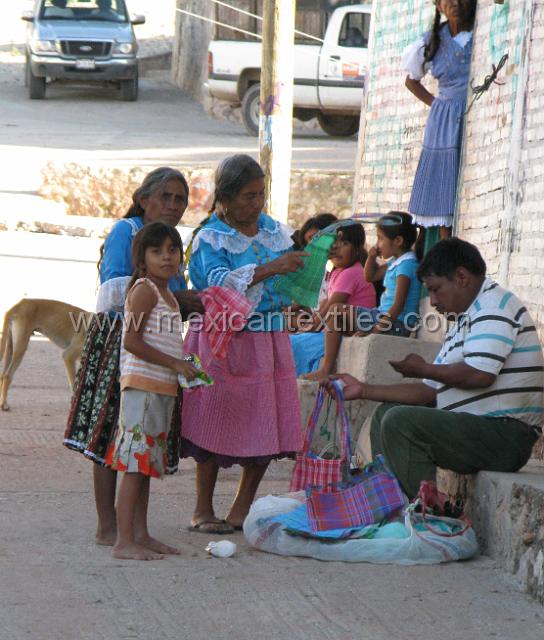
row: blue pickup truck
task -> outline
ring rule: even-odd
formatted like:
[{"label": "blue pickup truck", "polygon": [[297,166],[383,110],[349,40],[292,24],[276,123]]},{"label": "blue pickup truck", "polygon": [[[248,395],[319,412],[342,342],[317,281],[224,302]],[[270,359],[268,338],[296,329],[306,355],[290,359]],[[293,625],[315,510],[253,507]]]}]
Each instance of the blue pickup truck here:
[{"label": "blue pickup truck", "polygon": [[45,99],[47,81],[89,82],[114,83],[119,87],[123,99],[129,101],[138,100],[138,77],[137,42],[132,25],[144,24],[145,16],[129,16],[124,0],[36,0],[34,10],[23,13],[22,17],[27,23],[25,82],[30,99]]}]

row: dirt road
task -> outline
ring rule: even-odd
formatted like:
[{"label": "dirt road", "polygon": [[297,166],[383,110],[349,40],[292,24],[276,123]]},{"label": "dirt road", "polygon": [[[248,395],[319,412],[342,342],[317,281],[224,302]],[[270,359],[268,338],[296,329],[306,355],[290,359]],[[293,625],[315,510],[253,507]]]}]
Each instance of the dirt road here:
[{"label": "dirt road", "polygon": [[[274,556],[250,549],[240,533],[229,537],[238,544],[237,556],[224,560],[208,557],[204,550],[209,536],[185,531],[194,497],[194,466],[186,462],[180,475],[152,484],[151,521],[155,534],[180,546],[183,555],[149,563],[113,560],[107,548],[93,545],[94,512],[90,484],[91,463],[60,445],[69,397],[58,350],[43,340],[33,340],[11,391],[12,412],[0,414],[0,640],[186,640],[266,640],[406,640],[469,639],[533,640],[544,636],[544,609],[517,592],[488,559],[435,567],[405,567],[331,563]],[[261,494],[285,491],[292,463],[275,463],[263,482]],[[236,486],[237,471],[222,472],[217,501],[217,513],[224,514]]]}]

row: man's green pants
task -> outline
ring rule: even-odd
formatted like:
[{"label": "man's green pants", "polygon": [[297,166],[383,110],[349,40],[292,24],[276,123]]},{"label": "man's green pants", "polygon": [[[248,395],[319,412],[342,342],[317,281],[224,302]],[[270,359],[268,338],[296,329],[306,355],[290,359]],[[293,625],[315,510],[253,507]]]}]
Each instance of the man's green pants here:
[{"label": "man's green pants", "polygon": [[421,480],[435,480],[437,466],[462,474],[470,474],[483,470],[507,472],[515,472],[527,463],[538,436],[537,429],[515,419],[481,417],[466,413],[459,413],[425,407],[390,404],[379,405],[372,418],[371,433],[372,456],[382,453],[389,467],[398,479],[403,489],[411,500],[417,495]]}]

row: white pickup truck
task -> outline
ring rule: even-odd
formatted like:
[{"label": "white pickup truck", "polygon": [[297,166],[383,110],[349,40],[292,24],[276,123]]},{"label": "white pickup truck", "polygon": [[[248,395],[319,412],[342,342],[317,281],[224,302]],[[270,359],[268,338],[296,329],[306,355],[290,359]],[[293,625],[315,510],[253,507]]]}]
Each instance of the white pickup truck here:
[{"label": "white pickup truck", "polygon": [[[294,60],[294,116],[304,121],[316,116],[323,131],[332,136],[351,136],[358,131],[368,56],[368,43],[371,13],[371,5],[352,5],[336,9],[331,15],[322,45],[296,44]],[[259,127],[260,75],[262,47],[260,42],[216,40],[211,42],[208,53],[208,81],[204,88],[214,97],[235,104],[241,104],[243,121],[250,134],[257,135]]]}]

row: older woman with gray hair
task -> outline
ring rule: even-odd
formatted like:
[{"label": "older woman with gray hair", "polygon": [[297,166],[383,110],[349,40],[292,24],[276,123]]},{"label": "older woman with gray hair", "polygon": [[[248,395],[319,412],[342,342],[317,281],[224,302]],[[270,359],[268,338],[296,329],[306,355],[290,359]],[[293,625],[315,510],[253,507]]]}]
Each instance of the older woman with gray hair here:
[{"label": "older woman with gray hair", "polygon": [[[126,286],[133,272],[132,257],[132,239],[144,225],[158,221],[174,226],[179,223],[188,205],[189,187],[183,174],[173,168],[161,167],[149,173],[132,196],[132,204],[125,216],[114,224],[101,249],[98,265],[101,285],[97,302],[97,313],[88,330],[73,394],[64,443],[67,447],[79,451],[96,463],[93,470],[95,497],[98,519],[96,542],[103,545],[113,545],[116,535],[115,493],[116,489],[116,472],[105,466],[105,453],[116,432],[120,398],[119,377],[119,360],[123,309]],[[178,301],[183,315],[203,311],[197,292],[188,291],[182,272],[169,281],[169,286]],[[179,455],[180,407],[176,407],[173,418],[176,422],[169,441],[169,473],[177,471]],[[144,541],[148,533],[144,531],[136,533]]]},{"label": "older woman with gray hair", "polygon": [[[277,276],[293,272],[303,267],[305,253],[293,251],[292,231],[264,213],[265,183],[263,169],[250,156],[241,154],[225,158],[216,171],[213,213],[197,231],[194,237],[189,269],[191,281],[196,288],[221,287],[241,294],[253,304],[245,330],[233,332],[224,359],[215,355],[206,330],[190,327],[184,345],[185,351],[199,354],[203,365],[215,382],[210,388],[193,390],[184,397],[182,429],[182,456],[196,459],[197,499],[190,526],[191,530],[206,533],[226,534],[241,528],[270,460],[293,456],[302,444],[300,413],[293,357],[281,310],[292,302],[279,293],[275,286]],[[236,464],[242,467],[238,490],[224,520],[215,516],[213,500],[218,470]]]}]

